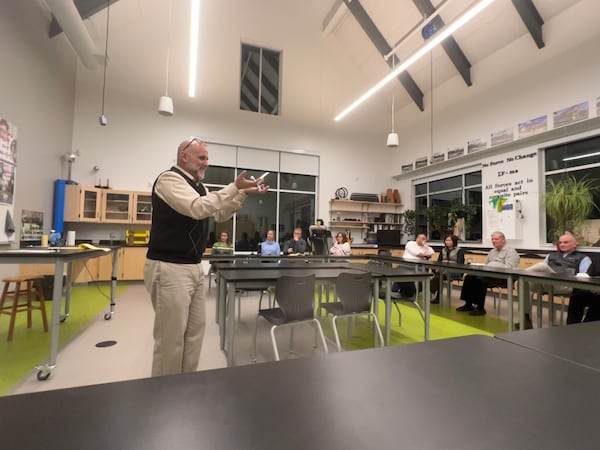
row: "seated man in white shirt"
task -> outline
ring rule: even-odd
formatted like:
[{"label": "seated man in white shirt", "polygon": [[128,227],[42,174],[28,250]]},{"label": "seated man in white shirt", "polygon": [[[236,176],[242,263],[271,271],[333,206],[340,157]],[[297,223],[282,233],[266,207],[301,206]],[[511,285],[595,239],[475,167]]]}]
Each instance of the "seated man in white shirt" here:
[{"label": "seated man in white shirt", "polygon": [[419,234],[414,241],[408,241],[405,246],[405,249],[403,255],[403,259],[410,261],[416,261],[429,259],[433,255],[434,251],[427,243],[426,234]]}]

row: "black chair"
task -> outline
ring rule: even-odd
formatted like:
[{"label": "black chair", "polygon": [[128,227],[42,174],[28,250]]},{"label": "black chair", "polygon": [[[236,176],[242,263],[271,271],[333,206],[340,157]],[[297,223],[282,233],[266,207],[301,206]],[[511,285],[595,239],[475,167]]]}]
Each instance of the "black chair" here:
[{"label": "black chair", "polygon": [[[336,320],[341,317],[354,317],[358,315],[366,315],[373,318],[375,327],[382,347],[384,344],[383,336],[376,316],[371,311],[372,298],[371,294],[372,290],[371,278],[371,274],[367,273],[356,274],[352,273],[342,273],[337,277],[335,285],[337,297],[341,301],[321,304],[320,307],[326,310],[327,313],[333,314],[332,323],[338,352],[341,352],[341,346],[336,324]],[[349,330],[349,339],[351,334]]]},{"label": "black chair", "polygon": [[[402,316],[399,303],[404,302],[404,303],[408,302],[413,304],[419,313],[422,319],[425,320],[424,312],[418,302],[418,291],[417,287],[418,283],[406,282],[404,283],[394,283],[392,287],[392,292],[390,292],[390,298],[399,315],[399,326],[401,326]],[[381,300],[385,300],[385,292],[383,288],[383,282],[381,282],[379,288],[379,297]],[[391,266],[391,263],[387,262],[379,262],[371,259],[367,264],[381,264]],[[385,256],[391,256],[391,253],[386,251],[381,251],[378,255]],[[394,290],[395,286],[399,289]]]},{"label": "black chair", "polygon": [[[275,298],[280,307],[275,308],[259,309],[256,321],[254,337],[254,352],[252,361],[256,363],[256,339],[257,335],[258,319],[262,317],[274,326],[271,327],[271,337],[275,358],[278,362],[280,360],[275,333],[275,329],[282,326],[292,326],[310,322],[314,323],[320,336],[325,353],[329,353],[323,332],[319,322],[314,316],[315,286],[315,275],[310,275],[302,277],[283,276],[277,280],[275,288]],[[292,352],[293,334],[293,327],[290,339],[290,352]],[[315,333],[315,348],[317,348],[317,333]]]},{"label": "black chair", "polygon": [[309,228],[309,234],[308,241],[312,247],[312,251],[314,255],[329,256],[329,250],[333,244],[332,239],[331,232],[322,226],[312,225]]}]

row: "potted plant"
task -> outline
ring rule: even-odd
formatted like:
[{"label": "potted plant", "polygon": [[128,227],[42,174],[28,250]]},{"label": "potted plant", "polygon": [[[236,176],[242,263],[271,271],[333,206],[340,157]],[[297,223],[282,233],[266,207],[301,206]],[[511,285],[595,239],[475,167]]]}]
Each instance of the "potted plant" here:
[{"label": "potted plant", "polygon": [[449,229],[448,222],[448,211],[444,208],[436,204],[434,204],[427,207],[426,214],[429,226],[429,239],[441,239],[443,235],[447,234]]},{"label": "potted plant", "polygon": [[581,226],[590,215],[594,209],[598,207],[594,201],[594,196],[600,189],[596,181],[585,177],[579,180],[570,174],[556,181],[551,178],[547,180],[547,186],[545,200],[546,212],[551,221],[548,236],[553,243],[561,234],[567,231],[575,235],[580,231]]},{"label": "potted plant", "polygon": [[404,211],[404,223],[403,230],[407,237],[407,239],[415,238],[416,228],[416,220],[417,216],[416,211],[408,209]]}]

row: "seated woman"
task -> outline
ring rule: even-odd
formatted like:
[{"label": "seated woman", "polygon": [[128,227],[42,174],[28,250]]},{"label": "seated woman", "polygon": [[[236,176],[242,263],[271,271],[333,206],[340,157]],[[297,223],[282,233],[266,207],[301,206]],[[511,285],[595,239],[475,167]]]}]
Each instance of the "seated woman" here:
[{"label": "seated woman", "polygon": [[220,237],[218,241],[213,244],[213,248],[233,248],[233,244],[231,243],[229,239],[229,235],[227,231],[223,231],[220,233]]},{"label": "seated woman", "polygon": [[[447,235],[444,240],[444,248],[439,252],[438,261],[446,261],[464,264],[464,251],[458,247],[458,238],[454,235]],[[432,278],[430,282],[430,291],[432,295],[431,303],[440,303],[439,296],[440,278],[439,271],[435,271],[438,276]],[[450,273],[451,280],[458,279],[462,279],[462,273]]]},{"label": "seated woman", "polygon": [[351,253],[351,249],[350,245],[347,241],[346,237],[342,232],[337,232],[334,245],[330,248],[330,255],[335,256],[349,256]]},{"label": "seated woman", "polygon": [[269,229],[266,235],[266,240],[261,243],[260,248],[260,254],[263,256],[279,256],[281,252],[280,244],[274,241],[274,231]]}]

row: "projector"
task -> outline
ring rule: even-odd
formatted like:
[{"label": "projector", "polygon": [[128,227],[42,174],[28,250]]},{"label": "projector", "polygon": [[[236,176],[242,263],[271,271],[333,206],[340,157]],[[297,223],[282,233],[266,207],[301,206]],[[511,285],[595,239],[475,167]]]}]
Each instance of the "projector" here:
[{"label": "projector", "polygon": [[106,126],[108,122],[107,118],[103,113],[99,118],[99,122],[101,126]]}]

